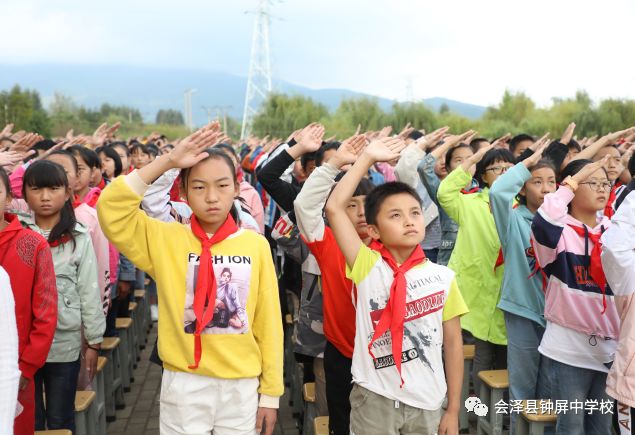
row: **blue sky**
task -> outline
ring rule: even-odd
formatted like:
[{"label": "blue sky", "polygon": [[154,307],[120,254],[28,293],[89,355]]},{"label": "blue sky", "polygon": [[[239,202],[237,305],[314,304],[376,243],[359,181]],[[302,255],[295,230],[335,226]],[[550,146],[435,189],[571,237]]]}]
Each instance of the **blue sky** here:
[{"label": "blue sky", "polygon": [[[286,0],[273,2],[271,32],[274,77],[313,88],[344,88],[396,99],[406,99],[409,83],[415,98],[440,96],[481,105],[497,103],[506,88],[525,91],[542,105],[548,104],[551,96],[572,96],[577,89],[586,89],[593,98],[620,97],[635,98],[635,58],[632,54],[635,3],[631,0],[588,1],[450,0],[437,1],[393,0]],[[258,0],[179,0],[112,0],[104,2],[90,2],[78,0],[3,0],[3,35],[0,39],[0,63],[96,63],[137,64],[171,68],[217,70],[243,75],[247,74],[254,16],[245,12],[256,8]]]}]

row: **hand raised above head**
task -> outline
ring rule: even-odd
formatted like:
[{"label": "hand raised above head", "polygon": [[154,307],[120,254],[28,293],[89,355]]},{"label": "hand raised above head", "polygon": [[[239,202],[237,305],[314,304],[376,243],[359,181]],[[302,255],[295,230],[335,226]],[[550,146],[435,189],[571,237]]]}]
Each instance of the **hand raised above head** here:
[{"label": "hand raised above head", "polygon": [[398,138],[383,138],[374,140],[365,148],[364,153],[366,155],[374,162],[387,162],[399,158],[401,152],[405,147],[406,145],[404,141],[397,137]]}]

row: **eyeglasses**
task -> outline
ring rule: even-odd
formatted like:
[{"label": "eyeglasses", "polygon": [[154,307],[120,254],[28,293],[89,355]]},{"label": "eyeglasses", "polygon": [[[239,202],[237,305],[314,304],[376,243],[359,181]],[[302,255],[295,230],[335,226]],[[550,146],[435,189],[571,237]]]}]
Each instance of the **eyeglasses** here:
[{"label": "eyeglasses", "polygon": [[601,190],[606,191],[610,191],[612,187],[612,186],[611,182],[603,182],[591,181],[589,182],[585,182],[579,183],[580,185],[584,184],[588,185],[591,189],[597,192]]},{"label": "eyeglasses", "polygon": [[492,166],[494,167],[486,168],[485,171],[492,171],[494,174],[499,175],[506,172],[506,171],[510,169],[510,167],[506,166]]}]

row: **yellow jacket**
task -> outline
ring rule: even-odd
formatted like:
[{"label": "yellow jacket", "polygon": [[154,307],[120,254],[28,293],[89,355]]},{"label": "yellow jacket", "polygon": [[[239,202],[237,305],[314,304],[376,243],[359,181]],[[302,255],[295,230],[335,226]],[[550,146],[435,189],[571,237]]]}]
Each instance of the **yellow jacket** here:
[{"label": "yellow jacket", "polygon": [[248,230],[240,230],[212,248],[212,255],[218,288],[217,293],[217,313],[202,334],[202,356],[198,370],[188,369],[194,358],[193,312],[192,308],[194,289],[196,282],[201,244],[188,226],[176,222],[168,223],[148,217],[139,207],[145,191],[148,187],[134,171],[112,182],[101,194],[97,207],[100,224],[107,238],[133,263],[153,277],[157,285],[159,302],[159,354],[166,369],[226,379],[260,377],[261,406],[277,408],[277,398],[283,394],[282,368],[283,364],[283,335],[276,275],[268,243],[263,236]]}]

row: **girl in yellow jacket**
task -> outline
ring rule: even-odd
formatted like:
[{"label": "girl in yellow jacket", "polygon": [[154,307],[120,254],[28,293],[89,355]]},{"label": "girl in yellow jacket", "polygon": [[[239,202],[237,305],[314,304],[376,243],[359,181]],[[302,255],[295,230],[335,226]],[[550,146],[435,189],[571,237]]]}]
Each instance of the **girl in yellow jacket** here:
[{"label": "girl in yellow jacket", "polygon": [[[146,166],[112,182],[102,193],[97,206],[98,214],[104,233],[118,249],[138,267],[153,277],[157,284],[159,301],[158,348],[164,365],[160,401],[160,430],[164,434],[207,433],[253,434],[257,431],[271,435],[275,423],[279,397],[283,392],[282,370],[283,340],[276,275],[268,243],[265,238],[252,231],[239,229],[233,204],[240,191],[232,161],[221,151],[209,149],[220,135],[218,124],[210,124],[184,140],[169,154],[161,156]],[[171,168],[181,168],[181,187],[193,212],[192,224],[166,223],[148,217],[139,207],[145,191],[154,180]],[[231,277],[231,305],[227,301],[228,284],[224,278],[228,271]],[[233,321],[240,312],[240,322]]]}]

